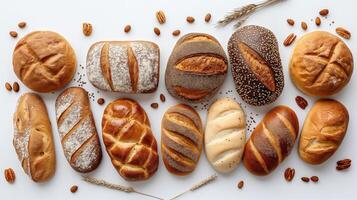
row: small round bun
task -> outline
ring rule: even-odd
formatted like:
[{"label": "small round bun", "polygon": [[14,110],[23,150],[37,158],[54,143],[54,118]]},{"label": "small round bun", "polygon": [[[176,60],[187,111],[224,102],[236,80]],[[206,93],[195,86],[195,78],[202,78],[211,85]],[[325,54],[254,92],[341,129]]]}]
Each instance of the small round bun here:
[{"label": "small round bun", "polygon": [[76,57],[73,49],[69,43],[60,35],[54,32],[48,31],[37,31],[29,34],[22,38],[17,44],[13,53],[13,68],[16,75],[26,86],[35,91],[44,93],[56,91],[56,90],[60,89],[70,82],[73,77],[76,70]]},{"label": "small round bun", "polygon": [[317,31],[315,32],[309,33],[303,36],[297,43],[291,58],[289,70],[292,80],[298,89],[308,95],[325,97],[338,93],[349,81],[353,71],[353,57],[351,52],[347,45],[339,38],[327,32],[321,31]]}]

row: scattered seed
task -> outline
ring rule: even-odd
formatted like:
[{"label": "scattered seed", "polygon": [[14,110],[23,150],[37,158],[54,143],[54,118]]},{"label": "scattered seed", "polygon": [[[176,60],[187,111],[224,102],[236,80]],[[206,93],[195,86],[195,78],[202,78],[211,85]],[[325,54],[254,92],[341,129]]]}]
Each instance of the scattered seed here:
[{"label": "scattered seed", "polygon": [[292,26],[296,23],[295,22],[293,19],[287,19],[287,23]]},{"label": "scattered seed", "polygon": [[286,39],[285,39],[283,43],[285,45],[283,46],[288,46],[292,44],[296,38],[296,35],[293,33],[292,33],[288,35]]},{"label": "scattered seed", "polygon": [[131,26],[130,25],[126,25],[124,29],[125,34],[126,33],[129,33],[131,30]]},{"label": "scattered seed", "polygon": [[155,27],[154,29],[154,33],[158,36],[162,33],[161,32],[159,28]]},{"label": "scattered seed", "polygon": [[240,181],[239,181],[237,186],[238,186],[239,189],[242,189],[244,185],[244,181],[242,180]]},{"label": "scattered seed", "polygon": [[78,186],[77,185],[73,185],[73,187],[72,185],[70,189],[71,193],[76,193],[78,189]]},{"label": "scattered seed", "polygon": [[161,11],[157,11],[156,13],[156,17],[158,21],[160,24],[164,24],[166,21],[166,17],[163,11],[159,10]]},{"label": "scattered seed", "polygon": [[204,17],[205,22],[208,22],[206,23],[210,22],[212,15],[209,13],[208,13],[205,15],[205,19]]},{"label": "scattered seed", "polygon": [[175,36],[181,35],[179,34],[181,33],[180,30],[176,30],[174,31],[173,31],[172,35]]},{"label": "scattered seed", "polygon": [[325,16],[329,14],[329,10],[327,9],[323,9],[319,11],[319,13],[321,16]]},{"label": "scattered seed", "polygon": [[307,30],[308,27],[306,22],[301,22],[301,27],[303,30]]},{"label": "scattered seed", "polygon": [[318,182],[319,181],[319,177],[317,176],[314,176],[310,177],[310,180],[313,182]]},{"label": "scattered seed", "polygon": [[157,104],[159,103],[152,103],[151,106],[152,108],[157,109],[159,105]]},{"label": "scattered seed", "polygon": [[309,182],[311,180],[307,177],[301,177],[301,180],[304,182]]},{"label": "scattered seed", "polygon": [[6,82],[5,85],[6,90],[8,91],[12,91],[12,87],[10,83]]},{"label": "scattered seed", "polygon": [[287,168],[284,173],[284,176],[286,180],[287,181],[289,182],[293,180],[295,173],[295,169],[293,168]]},{"label": "scattered seed", "polygon": [[320,17],[316,17],[315,20],[315,24],[318,26],[322,25],[321,24],[321,18]]},{"label": "scattered seed", "polygon": [[99,98],[97,101],[97,102],[99,105],[103,105],[105,103],[105,99],[103,98]]},{"label": "scattered seed", "polygon": [[342,37],[346,39],[350,39],[351,37],[351,33],[347,30],[341,27],[337,27],[336,29],[336,33]]},{"label": "scattered seed", "polygon": [[19,92],[20,88],[19,84],[16,82],[14,82],[12,87],[13,87],[14,92]]},{"label": "scattered seed", "polygon": [[12,168],[8,168],[4,170],[4,175],[7,182],[12,184],[12,182],[13,184],[16,178],[14,170]]},{"label": "scattered seed", "polygon": [[190,16],[189,15],[186,19],[187,22],[190,23],[194,23],[195,19],[194,17]]},{"label": "scattered seed", "polygon": [[20,27],[21,29],[26,27],[26,22],[19,22],[18,25],[19,29]]},{"label": "scattered seed", "polygon": [[297,104],[301,109],[305,109],[308,105],[308,104],[307,100],[300,96],[296,96],[295,99],[295,101]]},{"label": "scattered seed", "polygon": [[92,29],[93,31],[92,25],[89,23],[83,23],[82,26],[82,30],[84,35],[86,36],[90,36],[92,33]]},{"label": "scattered seed", "polygon": [[10,31],[9,33],[11,37],[16,38],[18,35],[19,34],[15,31]]},{"label": "scattered seed", "polygon": [[161,102],[165,102],[166,100],[166,96],[165,98],[164,94],[160,94],[160,98]]}]

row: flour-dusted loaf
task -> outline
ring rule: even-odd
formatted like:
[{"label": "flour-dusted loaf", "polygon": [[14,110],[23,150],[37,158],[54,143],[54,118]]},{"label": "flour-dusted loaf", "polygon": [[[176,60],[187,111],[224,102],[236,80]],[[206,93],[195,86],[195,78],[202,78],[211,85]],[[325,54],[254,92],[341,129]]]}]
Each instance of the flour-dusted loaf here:
[{"label": "flour-dusted loaf", "polygon": [[92,112],[90,108],[90,104],[87,91],[79,87],[72,87],[67,89],[57,97],[56,104],[56,115],[58,130],[64,153],[67,160],[73,169],[79,172],[85,173],[95,170],[100,163],[102,157],[102,153],[96,128]]},{"label": "flour-dusted loaf", "polygon": [[216,171],[223,173],[228,173],[235,169],[239,164],[242,158],[246,139],[246,123],[245,114],[240,105],[231,99],[227,98],[221,98],[214,102],[210,107],[208,111],[207,120],[204,137],[205,145],[205,150],[207,158]]},{"label": "flour-dusted loaf", "polygon": [[75,54],[73,49],[66,39],[57,33],[49,31],[36,31],[28,34],[19,41],[16,45],[13,54],[13,68],[16,75],[26,86],[35,91],[40,92],[51,92],[61,88],[71,81],[75,73],[77,63]]},{"label": "flour-dusted loaf", "polygon": [[306,94],[313,96],[329,96],[335,94],[343,89],[350,80],[352,75],[354,66],[353,56],[347,45],[338,37],[330,33],[323,31],[316,31],[307,34],[300,38],[296,43],[295,48],[291,57],[289,69],[291,78],[296,87]]},{"label": "flour-dusted loaf", "polygon": [[33,181],[38,182],[43,182],[49,180],[54,175],[56,167],[56,161],[54,144],[51,126],[46,107],[41,97],[33,93],[26,93],[20,97],[15,113],[13,117],[14,133],[13,144],[15,148],[17,155],[26,174],[28,174]]},{"label": "flour-dusted loaf", "polygon": [[286,106],[277,106],[267,113],[254,130],[246,144],[243,158],[243,162],[248,171],[256,175],[266,175],[272,172],[290,153],[298,136],[299,126],[298,118],[293,110]]},{"label": "flour-dusted loaf", "polygon": [[160,58],[160,53],[159,48],[155,43],[146,41],[101,41],[103,42],[98,42],[92,45],[89,50],[87,56],[87,75],[90,82],[96,87],[102,90],[126,93],[147,93],[154,92],[157,88],[159,80]]},{"label": "flour-dusted loaf", "polygon": [[186,175],[190,173],[195,169],[200,157],[202,148],[203,140],[203,131],[201,119],[198,113],[191,107],[187,105],[183,104],[177,104],[177,105],[170,107],[165,113],[162,120],[161,129],[161,148],[163,160],[166,167],[168,171],[176,175]]},{"label": "flour-dusted loaf", "polygon": [[185,35],[178,40],[171,54],[167,64],[165,75],[165,82],[168,92],[174,97],[187,102],[201,102],[210,99],[219,89],[223,83],[227,74],[228,64],[226,53],[217,39],[210,35],[202,33],[191,33]]},{"label": "flour-dusted loaf", "polygon": [[228,44],[228,50],[230,62],[232,66],[231,69],[237,92],[246,103],[256,106],[260,106],[272,103],[279,97],[282,92],[284,85],[284,79],[283,70],[280,57],[278,43],[274,34],[269,30],[261,26],[249,25],[250,26],[245,26],[237,30],[231,37]]},{"label": "flour-dusted loaf", "polygon": [[324,162],[332,156],[336,151],[342,142],[347,130],[349,121],[349,114],[347,110],[344,105],[339,102],[335,100],[329,99],[324,99],[316,102],[309,112],[305,120],[302,130],[300,138],[299,147],[299,154],[301,159],[308,163],[313,164],[320,164]]},{"label": "flour-dusted loaf", "polygon": [[131,181],[136,181],[145,180],[149,178],[157,171],[159,162],[157,150],[157,143],[151,129],[148,117],[145,111],[136,101],[129,99],[119,99],[113,102],[112,102],[105,108],[102,120],[103,141],[106,147],[107,152],[111,159],[112,163],[115,168],[124,179]]}]

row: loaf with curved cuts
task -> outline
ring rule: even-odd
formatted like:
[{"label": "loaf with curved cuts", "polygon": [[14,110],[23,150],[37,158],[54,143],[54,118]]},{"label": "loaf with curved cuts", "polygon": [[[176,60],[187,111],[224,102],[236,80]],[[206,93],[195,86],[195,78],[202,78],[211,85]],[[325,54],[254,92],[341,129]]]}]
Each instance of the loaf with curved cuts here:
[{"label": "loaf with curved cuts", "polygon": [[71,167],[76,171],[84,173],[92,171],[97,168],[100,163],[102,157],[102,153],[96,128],[92,112],[90,108],[90,104],[87,91],[79,87],[70,87],[61,93],[56,100],[56,115],[59,134],[64,154]]},{"label": "loaf with curved cuts", "polygon": [[101,41],[103,42],[98,42],[92,45],[89,50],[87,56],[87,75],[90,82],[99,89],[109,91],[127,93],[147,93],[154,92],[157,88],[159,80],[160,58],[160,53],[159,48],[155,43],[147,41]]},{"label": "loaf with curved cuts", "polygon": [[246,137],[246,125],[244,112],[238,103],[228,98],[221,98],[213,103],[210,107],[208,111],[206,128],[205,129],[205,150],[207,158],[216,171],[223,173],[228,173],[235,169],[239,164],[242,158]]},{"label": "loaf with curved cuts", "polygon": [[13,119],[14,129],[14,135],[13,142],[17,155],[26,174],[35,182],[43,182],[49,180],[54,175],[56,168],[56,158],[51,126],[46,107],[41,97],[33,93],[26,93],[20,97]]},{"label": "loaf with curved cuts", "polygon": [[247,142],[245,147],[245,151],[243,157],[243,162],[246,168],[252,173],[256,175],[266,175],[272,172],[290,153],[298,136],[299,126],[298,118],[293,110],[286,106],[277,106],[267,113],[251,134],[251,136]]},{"label": "loaf with curved cuts", "polygon": [[330,158],[336,151],[342,142],[347,130],[349,121],[349,114],[347,110],[344,105],[339,102],[335,100],[328,99],[324,99],[316,102],[309,112],[305,120],[303,128],[301,133],[299,145],[299,154],[301,159],[308,163],[313,164],[320,164],[324,162]]},{"label": "loaf with curved cuts", "polygon": [[158,162],[157,143],[151,129],[148,117],[145,111],[136,101],[129,99],[118,99],[108,105],[104,111],[102,121],[103,141],[106,147],[107,152],[111,159],[113,165],[123,178],[130,181],[136,181],[145,180],[151,177],[158,170]]},{"label": "loaf with curved cuts", "polygon": [[203,140],[203,132],[201,119],[198,113],[191,107],[187,105],[183,104],[177,104],[177,105],[170,107],[165,113],[162,120],[161,129],[161,149],[164,163],[168,171],[176,175],[186,175],[190,173],[195,169],[200,157],[202,148]]}]

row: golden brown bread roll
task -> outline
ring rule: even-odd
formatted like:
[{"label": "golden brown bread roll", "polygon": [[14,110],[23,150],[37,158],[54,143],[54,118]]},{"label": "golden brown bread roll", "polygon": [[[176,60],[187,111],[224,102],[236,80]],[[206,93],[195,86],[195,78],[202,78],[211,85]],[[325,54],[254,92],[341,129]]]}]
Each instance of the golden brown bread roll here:
[{"label": "golden brown bread roll", "polygon": [[13,68],[17,76],[26,86],[35,91],[40,92],[51,92],[60,89],[70,82],[73,77],[76,70],[76,59],[74,51],[69,43],[62,36],[57,33],[49,31],[36,31],[27,35],[18,42],[13,53]]},{"label": "golden brown bread roll", "polygon": [[211,164],[218,172],[225,173],[233,171],[240,163],[243,153],[246,140],[246,121],[244,112],[239,104],[231,99],[227,98],[221,98],[214,102],[210,107],[208,111],[206,127],[204,136],[205,138],[205,149],[207,158]]},{"label": "golden brown bread roll", "polygon": [[290,153],[294,145],[298,135],[299,127],[298,119],[294,111],[285,106],[277,106],[267,113],[252,133],[246,144],[243,158],[243,162],[246,168],[252,173],[256,175],[266,175],[272,172]]},{"label": "golden brown bread roll", "polygon": [[186,175],[190,173],[195,169],[200,157],[203,141],[203,132],[201,119],[198,113],[191,107],[187,105],[183,104],[179,104],[169,108],[165,113],[162,120],[161,129],[161,149],[164,163],[168,171],[176,175]]},{"label": "golden brown bread roll", "polygon": [[56,161],[54,145],[51,126],[46,107],[41,97],[32,93],[26,93],[20,97],[13,119],[14,127],[14,135],[13,142],[17,155],[26,174],[28,174],[33,181],[38,182],[43,182],[48,180],[54,175],[56,167]]},{"label": "golden brown bread roll", "polygon": [[92,171],[97,168],[100,163],[102,157],[102,153],[96,128],[92,112],[90,108],[90,104],[87,91],[79,87],[70,87],[59,95],[56,100],[56,114],[57,124],[62,146],[65,156],[67,160],[73,169],[79,172],[86,173]]},{"label": "golden brown bread roll", "polygon": [[106,147],[107,152],[111,159],[113,165],[123,178],[130,181],[136,181],[145,180],[149,178],[157,171],[158,163],[157,142],[151,130],[150,123],[145,111],[136,101],[129,99],[118,99],[108,105],[104,111],[102,121],[103,141]]},{"label": "golden brown bread roll", "polygon": [[324,100],[320,100],[316,102],[309,112],[305,120],[302,130],[300,138],[299,147],[299,154],[302,160],[308,163],[313,164],[320,164],[324,162],[333,155],[340,145],[346,133],[349,121],[349,114],[346,108],[339,102],[335,100],[326,99]]},{"label": "golden brown bread roll", "polygon": [[290,76],[296,87],[305,93],[312,96],[330,96],[340,91],[350,80],[353,70],[353,57],[351,52],[347,45],[339,38],[327,32],[319,31],[309,33],[300,38],[297,42],[291,58],[289,70],[290,70]]},{"label": "golden brown bread roll", "polygon": [[228,67],[228,63],[226,55],[221,45],[213,36],[202,33],[191,33],[185,35],[178,40],[171,54],[167,64],[165,75],[165,82],[168,92],[174,97],[184,101],[193,102],[201,102],[210,98],[219,90],[225,79]]}]

